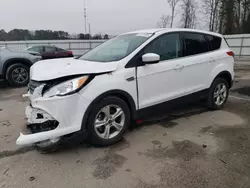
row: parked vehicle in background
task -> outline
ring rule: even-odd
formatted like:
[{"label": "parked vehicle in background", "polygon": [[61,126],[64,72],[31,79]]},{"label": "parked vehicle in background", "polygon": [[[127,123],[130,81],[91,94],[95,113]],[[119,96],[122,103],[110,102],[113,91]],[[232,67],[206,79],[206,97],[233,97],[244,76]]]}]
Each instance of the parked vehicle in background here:
[{"label": "parked vehicle in background", "polygon": [[62,58],[73,57],[73,55],[72,51],[65,50],[57,47],[55,46],[48,46],[38,45],[36,46],[32,46],[26,49],[28,51],[32,51],[40,53],[42,57],[42,59],[47,59]]},{"label": "parked vehicle in background", "polygon": [[15,86],[24,86],[28,84],[29,80],[29,70],[32,65],[39,60],[41,60],[41,58],[40,54],[36,52],[16,51],[3,47],[1,47],[0,50],[0,79],[7,80],[10,85]]},{"label": "parked vehicle in background", "polygon": [[153,29],[126,33],[118,36],[102,44],[76,59],[61,59],[41,61],[34,65],[31,70],[31,79],[28,93],[31,103],[26,109],[29,134],[20,134],[16,144],[24,145],[35,144],[42,149],[47,149],[57,145],[63,139],[79,131],[86,134],[90,142],[96,145],[107,145],[114,144],[122,138],[132,120],[140,119],[162,113],[188,103],[199,100],[206,101],[208,108],[215,110],[223,108],[227,100],[230,88],[234,79],[234,55],[221,35],[216,33],[187,29]]}]

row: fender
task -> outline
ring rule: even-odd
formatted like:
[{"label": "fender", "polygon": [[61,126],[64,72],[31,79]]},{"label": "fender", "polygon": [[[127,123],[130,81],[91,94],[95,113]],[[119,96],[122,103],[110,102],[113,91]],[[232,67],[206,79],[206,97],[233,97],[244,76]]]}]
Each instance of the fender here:
[{"label": "fender", "polygon": [[106,92],[105,92],[100,95],[92,101],[92,102],[87,109],[84,115],[82,122],[82,130],[85,130],[86,123],[88,119],[89,114],[93,105],[97,103],[104,98],[108,96],[116,96],[122,99],[127,103],[131,113],[131,119],[135,119],[137,116],[137,112],[135,102],[130,94],[125,91],[121,90],[111,90]]},{"label": "fender", "polygon": [[233,77],[232,73],[230,71],[230,67],[226,64],[220,64],[214,68],[210,75],[210,78],[208,87],[210,87],[214,80],[216,78],[223,75],[223,76],[226,75],[227,75],[229,83],[230,84],[231,84]]},{"label": "fender", "polygon": [[17,63],[19,61],[24,64],[30,67],[31,66],[34,64],[29,60],[24,58],[11,58],[4,62],[2,70],[2,74],[4,78],[8,67],[13,64]]}]

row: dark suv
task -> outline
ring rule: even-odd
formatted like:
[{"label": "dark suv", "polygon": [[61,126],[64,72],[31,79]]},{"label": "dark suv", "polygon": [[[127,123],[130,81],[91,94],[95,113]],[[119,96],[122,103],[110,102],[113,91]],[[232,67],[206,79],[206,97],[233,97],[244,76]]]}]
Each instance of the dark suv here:
[{"label": "dark suv", "polygon": [[39,60],[41,60],[41,55],[40,57],[39,53],[34,52],[16,51],[3,47],[1,48],[0,46],[0,79],[7,80],[10,85],[15,86],[24,86],[28,84],[29,80],[29,70],[32,65]]}]

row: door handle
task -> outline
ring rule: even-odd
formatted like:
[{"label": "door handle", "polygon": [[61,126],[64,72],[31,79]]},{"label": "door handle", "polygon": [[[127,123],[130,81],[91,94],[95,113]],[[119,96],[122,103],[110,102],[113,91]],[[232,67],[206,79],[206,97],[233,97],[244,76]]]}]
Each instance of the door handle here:
[{"label": "door handle", "polygon": [[185,67],[183,65],[177,64],[174,69],[177,70],[183,69]]},{"label": "door handle", "polygon": [[214,63],[216,61],[214,59],[210,59],[209,62],[210,63]]}]

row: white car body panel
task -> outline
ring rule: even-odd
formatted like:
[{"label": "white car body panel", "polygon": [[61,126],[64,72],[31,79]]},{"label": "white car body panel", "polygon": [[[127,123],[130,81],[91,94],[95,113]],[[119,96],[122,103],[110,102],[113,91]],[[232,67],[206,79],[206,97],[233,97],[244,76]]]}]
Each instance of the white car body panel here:
[{"label": "white car body panel", "polygon": [[[132,99],[135,105],[136,110],[140,110],[149,107],[200,91],[208,89],[217,75],[224,71],[229,72],[234,80],[234,58],[227,55],[230,50],[223,38],[222,40],[221,49],[201,54],[163,61],[156,64],[148,64],[137,68],[137,73],[135,68],[125,68],[129,61],[148,44],[160,35],[170,32],[189,31],[209,34],[222,37],[220,34],[197,30],[181,29],[153,29],[126,33],[127,34],[135,33],[148,34],[155,34],[126,57],[119,61],[113,62],[97,62],[87,61],[70,58],[41,61],[32,66],[31,71],[31,79],[37,81],[48,81],[69,76],[95,74],[99,74],[83,88],[75,94],[59,97],[46,97],[42,96],[41,88],[36,88],[34,94],[30,96],[31,104],[34,111],[43,111],[48,114],[46,117],[59,121],[59,125],[55,130],[27,135],[21,134],[17,141],[18,145],[25,145],[44,141],[79,131],[82,127],[82,121],[86,111],[94,100],[106,92],[115,91],[121,91],[127,93]],[[32,110],[27,110],[30,123],[35,120],[32,120],[33,114]]]},{"label": "white car body panel", "polygon": [[[138,110],[137,101],[136,80],[130,82],[126,81],[127,78],[134,77],[135,75],[135,70],[133,69],[127,69],[125,70],[120,70],[109,74],[105,74],[100,76],[98,76],[85,87],[79,93],[87,99],[91,101],[92,101],[102,94],[113,90],[117,90],[124,91],[130,95],[133,99],[136,107]],[[98,84],[104,80],[105,80],[105,84]]]},{"label": "white car body panel", "polygon": [[[40,96],[36,96],[36,98],[30,96],[31,105],[35,112],[38,108],[40,112],[43,111],[53,117],[49,120],[53,120],[56,119],[59,123],[58,127],[54,130],[33,134],[25,135],[21,133],[19,137],[16,142],[19,145],[26,145],[42,141],[45,141],[49,139],[58,137],[75,132],[81,130],[82,120],[84,113],[91,102],[85,98],[77,93],[76,94],[62,97],[58,97],[48,98]],[[32,113],[31,110],[27,107],[26,114],[28,118]],[[67,101],[67,105],[65,108],[65,101]],[[40,91],[35,91],[38,93]],[[30,118],[29,121],[32,121]],[[28,122],[33,123],[35,122]],[[39,90],[39,88],[36,89]]]},{"label": "white car body panel", "polygon": [[180,88],[180,83],[178,78],[179,70],[176,70],[176,66],[178,65],[180,60],[171,60],[169,61],[163,61],[157,64],[147,65],[140,67],[138,67],[138,78],[139,98],[139,102],[140,108],[144,108],[164,102],[167,100],[170,100],[181,93]]}]

